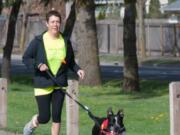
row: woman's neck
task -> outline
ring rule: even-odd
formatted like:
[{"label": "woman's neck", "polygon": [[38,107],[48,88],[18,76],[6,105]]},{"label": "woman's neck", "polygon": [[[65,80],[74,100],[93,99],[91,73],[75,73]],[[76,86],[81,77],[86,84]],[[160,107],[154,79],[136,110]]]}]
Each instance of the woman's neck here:
[{"label": "woman's neck", "polygon": [[47,31],[49,36],[53,39],[57,39],[59,37],[59,33],[54,34],[48,31]]}]

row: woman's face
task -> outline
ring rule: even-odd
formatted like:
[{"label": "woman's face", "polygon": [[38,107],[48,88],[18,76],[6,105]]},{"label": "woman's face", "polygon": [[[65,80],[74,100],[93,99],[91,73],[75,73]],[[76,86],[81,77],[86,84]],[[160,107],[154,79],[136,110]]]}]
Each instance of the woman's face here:
[{"label": "woman's face", "polygon": [[56,16],[52,15],[51,17],[50,15],[48,22],[46,22],[46,25],[48,29],[48,32],[53,36],[57,36],[58,32],[59,34],[60,24],[60,18]]}]

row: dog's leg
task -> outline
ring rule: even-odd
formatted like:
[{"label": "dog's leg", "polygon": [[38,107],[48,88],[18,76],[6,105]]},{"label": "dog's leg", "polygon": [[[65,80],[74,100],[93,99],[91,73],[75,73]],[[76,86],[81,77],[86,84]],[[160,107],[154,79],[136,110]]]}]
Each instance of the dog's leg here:
[{"label": "dog's leg", "polygon": [[120,134],[122,135],[126,135],[126,132],[125,131]]}]

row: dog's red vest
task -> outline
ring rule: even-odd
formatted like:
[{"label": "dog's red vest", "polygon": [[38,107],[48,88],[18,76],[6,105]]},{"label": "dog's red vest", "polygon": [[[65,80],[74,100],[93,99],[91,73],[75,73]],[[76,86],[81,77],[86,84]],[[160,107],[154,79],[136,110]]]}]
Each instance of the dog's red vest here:
[{"label": "dog's red vest", "polygon": [[108,128],[109,121],[107,120],[109,119],[105,119],[102,123],[101,126],[101,130],[104,130]]},{"label": "dog's red vest", "polygon": [[111,134],[108,130],[108,126],[109,122],[108,119],[106,119],[102,122],[101,126],[101,130],[100,131],[101,135],[111,135]]}]

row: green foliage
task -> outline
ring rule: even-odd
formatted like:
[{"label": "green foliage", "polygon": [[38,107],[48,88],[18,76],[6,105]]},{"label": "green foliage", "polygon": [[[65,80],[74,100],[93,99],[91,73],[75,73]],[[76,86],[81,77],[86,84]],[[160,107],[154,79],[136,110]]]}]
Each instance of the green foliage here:
[{"label": "green foliage", "polygon": [[149,12],[148,17],[151,18],[158,18],[162,17],[162,15],[160,11],[160,4],[159,0],[151,0],[150,3]]},{"label": "green foliage", "polygon": [[[118,80],[105,81],[102,87],[90,87],[80,86],[79,93],[79,101],[85,105],[87,105],[90,109],[96,116],[105,117],[107,108],[111,106],[116,113],[120,109],[124,110],[125,117],[124,120],[128,135],[169,135],[169,113],[168,106],[169,108],[168,89],[168,81],[147,81],[145,80],[141,81],[141,92],[136,92],[130,93],[121,91],[122,81]],[[33,95],[32,81],[29,79],[32,77],[24,76],[19,76],[14,78],[9,88],[8,97],[8,126],[6,130],[22,133],[23,127],[26,122],[37,112],[37,108],[34,96]],[[80,135],[90,135],[94,123],[89,117],[86,112],[79,107],[79,115],[80,119],[79,121],[80,127],[79,129]],[[49,124],[41,125],[36,131],[36,135],[49,135],[50,133],[51,122],[47,123]],[[61,135],[66,135],[66,109],[64,104],[62,116],[62,129]]]},{"label": "green foliage", "polygon": [[5,2],[3,4],[4,7],[8,7],[13,6],[13,5],[15,1],[13,0],[5,0]]},{"label": "green foliage", "polygon": [[98,20],[101,20],[106,18],[106,16],[105,11],[100,11],[100,12],[97,17]]},{"label": "green foliage", "polygon": [[112,19],[116,19],[120,17],[120,6],[113,4],[111,6],[110,4],[107,10],[108,10],[108,14],[106,11],[107,17],[107,18]]},{"label": "green foliage", "polygon": [[177,0],[169,0],[169,3],[175,2]]},{"label": "green foliage", "polygon": [[125,4],[132,3],[136,3],[136,0],[124,0]]},{"label": "green foliage", "polygon": [[123,56],[118,55],[114,54],[116,55],[112,55],[100,54],[99,58],[101,62],[107,62],[111,63],[118,62],[123,62]]}]

